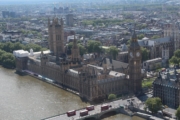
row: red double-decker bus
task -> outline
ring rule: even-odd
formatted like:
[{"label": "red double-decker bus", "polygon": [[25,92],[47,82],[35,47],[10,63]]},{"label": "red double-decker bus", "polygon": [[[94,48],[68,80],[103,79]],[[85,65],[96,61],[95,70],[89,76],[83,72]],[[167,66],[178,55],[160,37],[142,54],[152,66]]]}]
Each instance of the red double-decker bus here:
[{"label": "red double-decker bus", "polygon": [[91,106],[87,106],[86,108],[89,112],[90,111],[94,110],[94,105],[89,105]]},{"label": "red double-decker bus", "polygon": [[101,107],[101,111],[108,110],[110,106],[108,105],[102,105]]},{"label": "red double-decker bus", "polygon": [[84,111],[80,111],[80,116],[84,116],[88,115],[88,110],[82,110]]},{"label": "red double-decker bus", "polygon": [[74,110],[70,111],[68,111],[67,114],[68,117],[76,115],[76,111]]}]

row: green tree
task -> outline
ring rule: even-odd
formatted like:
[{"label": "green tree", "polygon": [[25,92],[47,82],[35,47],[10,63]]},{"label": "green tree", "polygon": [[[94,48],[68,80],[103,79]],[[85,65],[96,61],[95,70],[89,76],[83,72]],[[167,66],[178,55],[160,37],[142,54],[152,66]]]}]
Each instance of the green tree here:
[{"label": "green tree", "polygon": [[131,41],[132,40],[128,40],[127,43],[128,47],[130,45]]},{"label": "green tree", "polygon": [[180,49],[179,49],[174,52],[174,56],[169,60],[169,63],[176,65],[179,65],[180,61]]},{"label": "green tree", "polygon": [[25,50],[29,51],[31,48],[32,48],[34,52],[36,52],[40,51],[42,47],[36,44],[28,44],[26,45],[25,46]]},{"label": "green tree", "polygon": [[25,46],[22,44],[18,42],[16,43],[14,43],[13,50],[13,51],[16,50],[24,49]]},{"label": "green tree", "polygon": [[118,97],[114,94],[111,94],[108,96],[108,100],[112,100],[117,98]]},{"label": "green tree", "polygon": [[142,57],[142,61],[145,61],[149,59],[149,53],[150,51],[143,47],[141,47]]},{"label": "green tree", "polygon": [[74,42],[69,42],[68,44],[68,48],[71,49],[72,49],[73,43]]},{"label": "green tree", "polygon": [[180,49],[179,49],[175,51],[174,54],[175,57],[180,58]]},{"label": "green tree", "polygon": [[141,40],[141,39],[145,37],[144,34],[141,34],[136,37]]},{"label": "green tree", "polygon": [[39,33],[37,35],[39,39],[42,39],[42,35],[43,34]]},{"label": "green tree", "polygon": [[175,56],[174,56],[168,61],[172,64],[179,65],[180,58],[179,58]]},{"label": "green tree", "polygon": [[49,49],[45,48],[41,48],[40,52],[41,51],[45,51]]},{"label": "green tree", "polygon": [[117,47],[113,46],[109,46],[111,47],[108,49],[107,48],[107,53],[114,59],[116,60],[116,56],[117,56],[119,51]]},{"label": "green tree", "polygon": [[12,42],[7,42],[3,44],[2,49],[3,50],[7,52],[8,52],[12,53],[13,52],[13,48],[14,46]]},{"label": "green tree", "polygon": [[153,113],[157,113],[158,111],[162,109],[162,103],[160,98],[156,97],[152,98],[148,98],[145,103],[145,104],[149,110]]},{"label": "green tree", "polygon": [[161,37],[157,35],[155,35],[151,37],[153,38],[151,39],[156,39]]},{"label": "green tree", "polygon": [[175,116],[176,114],[177,119],[180,120],[180,105],[177,110]]},{"label": "green tree", "polygon": [[2,64],[2,55],[7,52],[4,52],[6,51],[0,50],[0,51],[0,64]]},{"label": "green tree", "polygon": [[89,40],[87,46],[88,52],[90,53],[94,52],[92,53],[100,53],[102,51],[100,47],[101,45],[102,44],[98,41],[93,40]]},{"label": "green tree", "polygon": [[2,64],[4,67],[11,68],[15,68],[15,58],[12,53],[7,53],[7,52],[3,54],[2,53],[1,61],[2,59]]},{"label": "green tree", "polygon": [[86,49],[83,45],[79,44],[78,44],[80,55],[82,56],[86,53]]}]

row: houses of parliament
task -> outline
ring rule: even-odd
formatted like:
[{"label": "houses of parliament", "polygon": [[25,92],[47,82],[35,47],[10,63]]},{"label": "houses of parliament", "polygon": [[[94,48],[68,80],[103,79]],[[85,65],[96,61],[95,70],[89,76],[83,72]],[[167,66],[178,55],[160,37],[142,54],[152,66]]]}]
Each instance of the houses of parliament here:
[{"label": "houses of parliament", "polygon": [[80,97],[84,98],[90,101],[106,98],[109,94],[114,94],[118,95],[130,93],[139,93],[141,90],[142,73],[141,68],[141,56],[142,58],[140,47],[137,41],[137,37],[135,31],[132,36],[131,42],[128,53],[129,58],[129,62],[126,68],[120,70],[116,70],[113,62],[119,63],[116,61],[112,60],[105,57],[101,57],[98,59],[92,57],[88,59],[84,59],[80,56],[79,49],[77,43],[76,37],[74,37],[73,46],[71,50],[71,55],[67,55],[65,47],[63,27],[63,19],[59,20],[55,17],[52,21],[48,20],[49,42],[48,40],[50,52],[46,53],[42,51],[38,53],[30,54],[23,56],[15,55],[16,59],[16,71],[22,71],[27,70],[53,80],[65,87],[74,90],[78,92]]}]

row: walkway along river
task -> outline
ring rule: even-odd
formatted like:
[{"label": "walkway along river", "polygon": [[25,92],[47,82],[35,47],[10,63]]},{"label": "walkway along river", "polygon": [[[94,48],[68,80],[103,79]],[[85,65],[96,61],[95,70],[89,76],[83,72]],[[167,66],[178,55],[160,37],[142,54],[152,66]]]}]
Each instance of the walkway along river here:
[{"label": "walkway along river", "polygon": [[[81,101],[81,100],[78,96],[54,86],[27,75],[28,76],[20,76],[14,72],[16,71],[14,70],[10,70],[0,67],[0,108],[1,106],[0,115],[0,119],[3,120],[38,120],[59,114],[74,109],[82,108],[88,105],[89,105],[89,103],[85,103]],[[103,119],[106,120],[130,120],[132,119],[128,116],[123,115],[119,114],[108,118]],[[135,117],[131,120],[140,120],[142,119],[138,118]]]}]

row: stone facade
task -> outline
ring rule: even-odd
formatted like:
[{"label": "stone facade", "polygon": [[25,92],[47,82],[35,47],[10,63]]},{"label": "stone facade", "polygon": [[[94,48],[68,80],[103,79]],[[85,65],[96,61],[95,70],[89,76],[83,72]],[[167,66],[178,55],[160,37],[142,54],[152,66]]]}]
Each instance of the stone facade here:
[{"label": "stone facade", "polygon": [[[180,32],[177,24],[175,23],[169,23],[164,26],[164,31],[163,29],[164,36],[160,38],[154,39],[146,39],[138,40],[139,45],[142,47],[146,48],[150,51],[149,54],[149,59],[162,58],[163,61],[168,61],[168,59],[172,57],[175,50],[180,49]],[[117,59],[121,61],[126,62],[129,58],[127,52],[126,52],[122,51],[124,52],[119,53]]]},{"label": "stone facade", "polygon": [[143,69],[150,71],[148,70],[154,70],[158,69],[162,67],[162,58],[156,58],[154,59],[148,60],[143,62]]},{"label": "stone facade", "polygon": [[[61,21],[61,25],[58,24],[58,20],[54,19],[52,25],[49,20],[49,40],[50,54],[46,54],[43,52],[35,54],[32,56],[20,57],[16,56],[16,70],[19,71],[28,70],[47,78],[54,80],[63,86],[79,92],[79,95],[83,98],[85,98],[91,101],[94,100],[107,97],[110,94],[118,94],[116,95],[123,94],[133,92],[137,92],[141,90],[141,80],[139,76],[141,75],[141,54],[140,47],[134,47],[133,44],[138,45],[137,38],[133,37],[132,41],[132,45],[129,50],[129,52],[134,54],[137,57],[132,58],[129,62],[129,66],[124,64],[121,64],[125,67],[121,67],[116,68],[117,61],[114,60],[115,64],[110,64],[109,68],[107,64],[106,59],[103,59],[103,63],[102,66],[98,66],[99,61],[95,59],[91,58],[90,62],[83,61],[79,54],[79,50],[76,39],[74,39],[73,44],[71,51],[72,55],[68,56],[64,52],[63,40],[62,35],[63,35],[62,20]],[[128,68],[132,68],[129,71]],[[139,53],[138,56],[137,52]],[[109,60],[112,62],[114,61]],[[133,50],[136,49],[136,51]]]},{"label": "stone facade", "polygon": [[134,31],[130,45],[128,53],[129,59],[129,75],[130,89],[136,93],[140,91],[141,91],[142,87],[141,69],[141,58],[142,60],[141,50],[137,40],[137,37],[135,31]]},{"label": "stone facade", "polygon": [[176,69],[166,69],[168,70],[159,73],[159,75],[155,81],[154,80],[153,87],[153,96],[156,97],[162,98],[161,99],[164,105],[167,105],[168,107],[175,108],[179,107],[180,103],[180,82],[179,77],[180,79],[180,74],[178,73]]},{"label": "stone facade", "polygon": [[64,37],[63,24],[63,20],[61,19],[59,24],[59,22],[58,18],[54,19],[53,19],[51,24],[50,20],[48,20],[48,28],[49,38],[48,42],[49,44],[49,48],[53,54],[57,56],[57,55],[60,56],[63,52],[64,54]]},{"label": "stone facade", "polygon": [[174,21],[173,23],[166,24],[164,28],[164,34],[165,38],[166,36],[170,37],[173,41],[174,45],[174,51],[180,48],[180,33],[178,32],[180,32],[178,27],[178,23],[177,25]]}]

